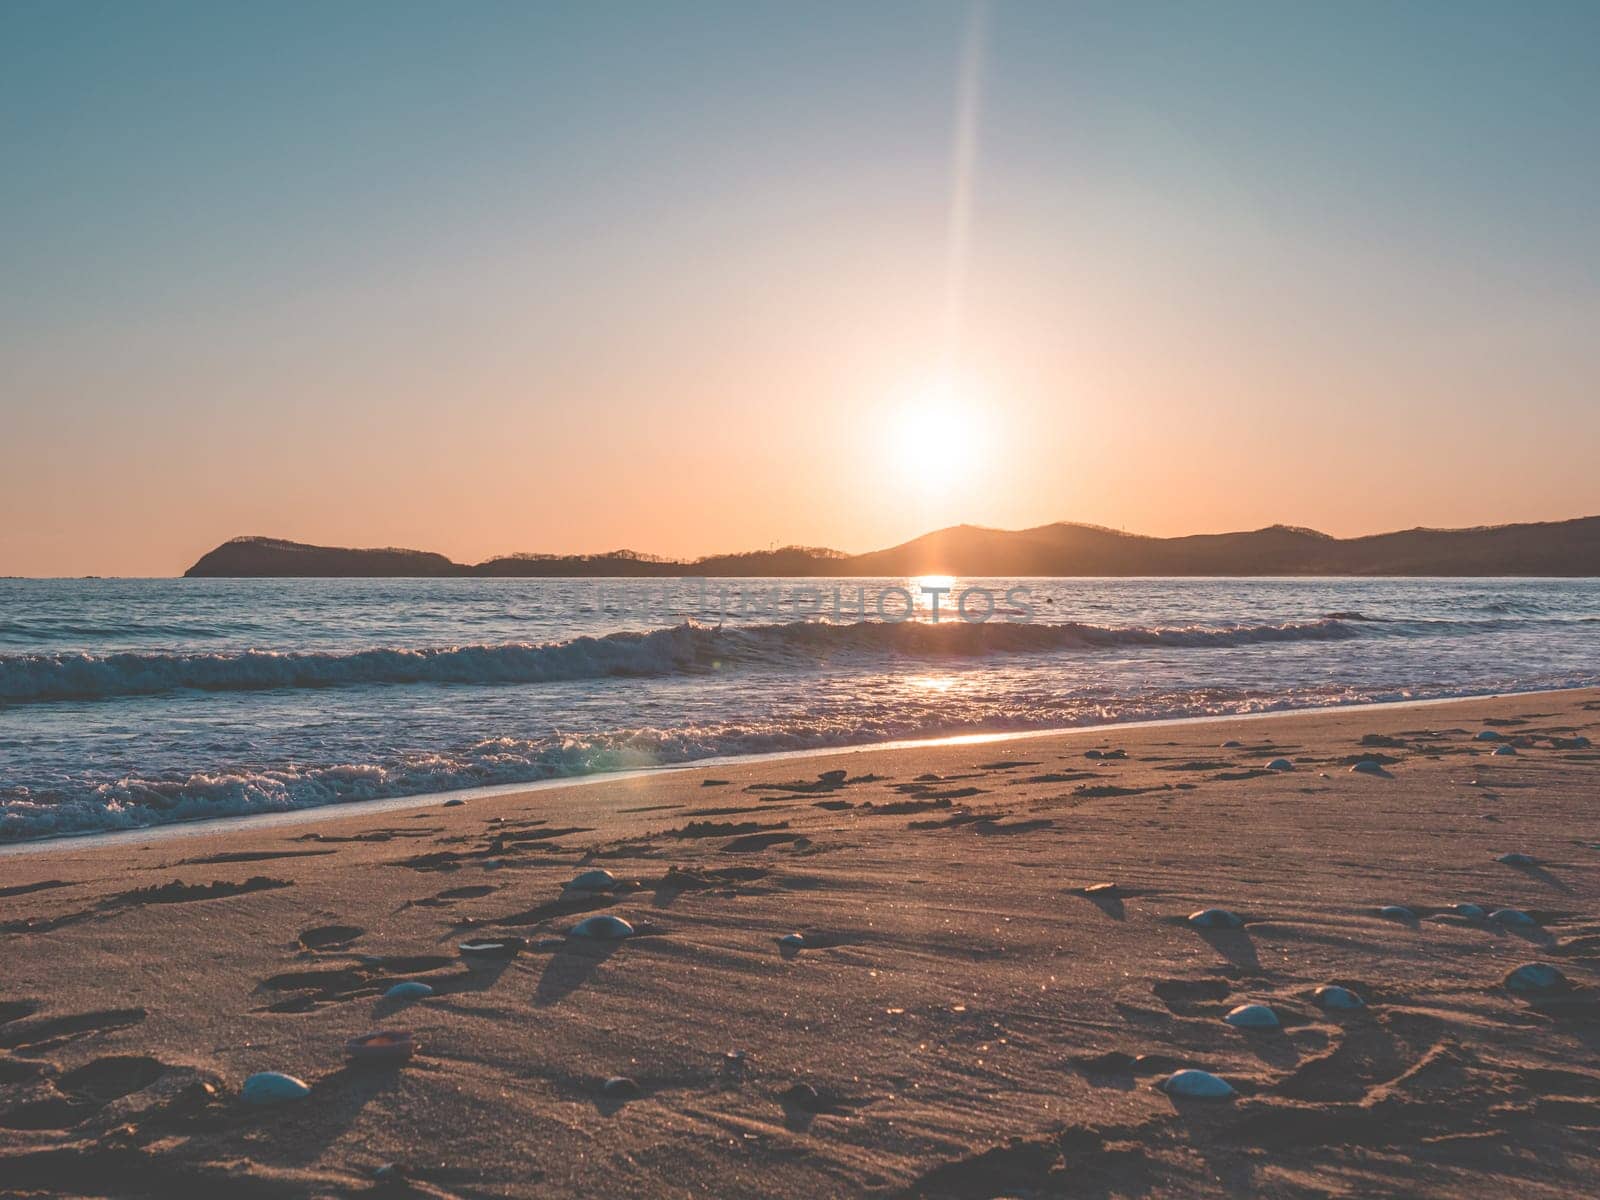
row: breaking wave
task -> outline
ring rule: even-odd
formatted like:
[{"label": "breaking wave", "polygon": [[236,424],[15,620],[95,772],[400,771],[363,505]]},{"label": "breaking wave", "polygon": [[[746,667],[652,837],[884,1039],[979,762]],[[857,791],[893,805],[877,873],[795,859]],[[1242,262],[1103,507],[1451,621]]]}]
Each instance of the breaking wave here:
[{"label": "breaking wave", "polygon": [[1229,627],[1105,627],[1085,624],[874,622],[846,624],[803,622],[736,628],[688,624],[647,632],[620,632],[547,644],[516,643],[425,648],[375,648],[347,651],[128,652],[103,655],[64,653],[0,655],[0,702],[16,703],[162,694],[185,690],[238,691],[420,684],[532,684],[600,678],[698,673],[731,666],[836,661],[841,654],[879,661],[897,656],[912,659],[1142,647],[1205,648],[1309,640],[1338,640],[1370,635],[1342,614],[1307,622]]}]

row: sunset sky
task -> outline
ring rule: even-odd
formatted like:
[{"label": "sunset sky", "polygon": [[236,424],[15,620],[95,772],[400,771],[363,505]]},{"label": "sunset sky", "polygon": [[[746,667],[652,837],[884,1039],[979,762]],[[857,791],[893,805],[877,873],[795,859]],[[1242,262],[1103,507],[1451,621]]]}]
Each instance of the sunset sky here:
[{"label": "sunset sky", "polygon": [[1600,3],[1212,3],[942,2],[140,4],[7,1],[0,9],[0,574],[174,574],[225,537],[252,532],[332,544],[417,546],[471,561],[502,552],[638,549],[682,556],[795,542],[866,551],[958,520],[1012,528],[1068,518],[1163,535],[1295,523],[1342,534],[1600,513]]}]

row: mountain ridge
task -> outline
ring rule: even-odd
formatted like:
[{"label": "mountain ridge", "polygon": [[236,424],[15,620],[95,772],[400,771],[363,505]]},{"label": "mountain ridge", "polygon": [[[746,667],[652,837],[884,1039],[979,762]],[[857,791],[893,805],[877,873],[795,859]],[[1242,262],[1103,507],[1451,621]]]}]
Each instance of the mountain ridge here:
[{"label": "mountain ridge", "polygon": [[960,576],[1332,576],[1600,576],[1600,515],[1565,520],[1450,529],[1420,527],[1342,539],[1312,529],[1278,524],[1256,530],[1155,537],[1066,521],[1016,531],[962,524],[930,532],[891,547],[855,555],[819,547],[796,546],[678,560],[623,550],[587,555],[511,554],[472,564],[457,563],[442,554],[393,547],[365,549],[320,546],[264,536],[238,536],[209,551],[184,573],[187,578],[264,577],[835,577],[945,574]]}]

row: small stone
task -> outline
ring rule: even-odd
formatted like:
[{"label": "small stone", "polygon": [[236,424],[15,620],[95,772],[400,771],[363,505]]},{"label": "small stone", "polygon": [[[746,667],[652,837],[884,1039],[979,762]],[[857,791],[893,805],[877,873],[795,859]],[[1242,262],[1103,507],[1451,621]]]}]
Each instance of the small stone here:
[{"label": "small stone", "polygon": [[1501,908],[1490,913],[1488,919],[1501,924],[1520,927],[1531,927],[1537,925],[1537,921],[1527,913],[1513,908]]},{"label": "small stone", "polygon": [[610,891],[615,890],[619,882],[611,872],[602,868],[597,868],[581,872],[564,886],[566,890],[577,891]]},{"label": "small stone", "polygon": [[385,999],[404,1000],[418,999],[434,994],[434,989],[431,985],[418,981],[404,981],[391,986],[384,994]]},{"label": "small stone", "polygon": [[630,936],[636,931],[630,923],[618,917],[608,914],[601,914],[584,919],[570,930],[572,936],[596,940],[620,940]]},{"label": "small stone", "polygon": [[1186,919],[1190,927],[1208,929],[1237,929],[1242,927],[1244,922],[1236,913],[1220,908],[1210,908],[1190,914]]},{"label": "small stone", "polygon": [[623,1100],[637,1098],[641,1093],[641,1088],[635,1080],[625,1076],[614,1076],[605,1080],[601,1087],[602,1094],[609,1098]]},{"label": "small stone", "polygon": [[1516,968],[1506,975],[1503,985],[1510,991],[1521,994],[1539,994],[1562,990],[1569,986],[1569,981],[1559,969],[1547,963],[1531,963]]},{"label": "small stone", "polygon": [[458,807],[465,806],[466,802],[460,798],[452,798],[443,802],[443,807]]},{"label": "small stone", "polygon": [[1230,1011],[1224,1018],[1227,1023],[1239,1028],[1256,1029],[1276,1029],[1281,1027],[1281,1022],[1273,1009],[1265,1005],[1252,1003],[1239,1006]]},{"label": "small stone", "polygon": [[1486,742],[1495,742],[1503,740],[1503,735],[1493,730],[1486,729],[1475,735],[1475,740]]},{"label": "small stone", "polygon": [[1158,1083],[1158,1088],[1170,1095],[1186,1098],[1209,1099],[1227,1099],[1236,1094],[1232,1086],[1218,1076],[1206,1071],[1195,1069],[1185,1069],[1174,1073]]},{"label": "small stone", "polygon": [[1504,744],[1499,746],[1491,752],[1491,756],[1513,756],[1518,754],[1517,748],[1508,744]]},{"label": "small stone", "polygon": [[1417,918],[1413,910],[1401,905],[1390,905],[1380,908],[1378,915],[1387,919],[1403,922],[1415,922]]},{"label": "small stone", "polygon": [[1537,859],[1528,854],[1512,852],[1500,855],[1496,860],[1502,864],[1521,867],[1537,865]]},{"label": "small stone", "polygon": [[1289,759],[1280,757],[1269,761],[1266,765],[1266,769],[1274,771],[1286,772],[1295,770],[1294,765]]},{"label": "small stone", "polygon": [[1361,760],[1350,767],[1350,772],[1377,775],[1385,775],[1385,769],[1383,765],[1373,760]]},{"label": "small stone", "polygon": [[794,954],[805,948],[806,942],[804,935],[797,933],[790,933],[776,939],[780,950],[786,954]]},{"label": "small stone", "polygon": [[1364,1008],[1366,1003],[1361,996],[1350,990],[1338,985],[1325,985],[1315,989],[1314,996],[1319,1005],[1325,1009],[1334,1010],[1354,1010]]},{"label": "small stone", "polygon": [[300,1079],[283,1073],[269,1071],[252,1074],[244,1081],[239,1098],[245,1103],[258,1106],[269,1106],[302,1099],[310,1094],[311,1088]]},{"label": "small stone", "polygon": [[1476,904],[1463,902],[1453,905],[1451,911],[1464,918],[1477,921],[1487,918],[1487,910]]},{"label": "small stone", "polygon": [[1242,747],[1243,743],[1240,740],[1230,739],[1220,743],[1220,748],[1230,749]]}]

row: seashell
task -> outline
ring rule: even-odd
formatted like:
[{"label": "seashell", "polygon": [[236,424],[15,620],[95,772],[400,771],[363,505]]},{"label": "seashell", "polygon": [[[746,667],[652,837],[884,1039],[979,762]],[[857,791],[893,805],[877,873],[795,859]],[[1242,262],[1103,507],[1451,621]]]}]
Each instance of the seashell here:
[{"label": "seashell", "polygon": [[1294,765],[1289,759],[1280,757],[1269,761],[1266,765],[1266,769],[1274,771],[1294,771]]},{"label": "seashell", "polygon": [[1378,775],[1385,775],[1385,769],[1382,764],[1373,760],[1361,760],[1350,767],[1350,772]]},{"label": "seashell", "polygon": [[1570,984],[1564,974],[1557,968],[1549,964],[1536,962],[1517,967],[1504,977],[1504,986],[1513,993],[1530,994],[1546,993],[1564,989]]},{"label": "seashell", "polygon": [[1322,1008],[1332,1010],[1352,1010],[1364,1008],[1366,1003],[1361,996],[1350,990],[1338,985],[1325,985],[1317,988],[1313,996]]},{"label": "seashell", "polygon": [[405,1000],[418,999],[434,994],[434,989],[431,985],[418,981],[403,981],[392,985],[384,994],[385,999]]},{"label": "seashell", "polygon": [[797,933],[789,933],[777,939],[777,943],[781,951],[788,954],[796,953],[807,945],[804,935]]},{"label": "seashell", "polygon": [[1281,1022],[1273,1009],[1265,1005],[1252,1003],[1239,1006],[1230,1011],[1224,1018],[1227,1023],[1239,1028],[1258,1029],[1275,1029],[1281,1027]]},{"label": "seashell", "polygon": [[1235,739],[1230,739],[1220,743],[1220,748],[1224,748],[1229,749],[1242,747],[1243,743]]},{"label": "seashell", "polygon": [[1495,860],[1503,864],[1515,866],[1532,866],[1537,865],[1537,859],[1528,854],[1512,852],[1500,855]]},{"label": "seashell", "polygon": [[1523,927],[1529,927],[1537,925],[1537,921],[1527,913],[1513,908],[1501,908],[1490,913],[1488,919],[1502,924]]},{"label": "seashell", "polygon": [[1513,746],[1508,744],[1504,744],[1499,746],[1491,752],[1491,756],[1510,756],[1517,755],[1519,751]]},{"label": "seashell", "polygon": [[1486,909],[1479,905],[1471,903],[1459,903],[1452,906],[1451,911],[1458,915],[1467,919],[1476,921],[1485,919],[1488,914]]},{"label": "seashell", "polygon": [[442,807],[460,807],[465,805],[465,800],[458,798],[452,798],[443,802]]},{"label": "seashell", "polygon": [[1116,896],[1120,890],[1116,882],[1103,882],[1086,886],[1081,890],[1085,896]]},{"label": "seashell", "polygon": [[634,934],[634,927],[628,922],[611,914],[600,914],[585,919],[573,927],[570,932],[570,936],[599,940],[619,940]]},{"label": "seashell", "polygon": [[239,1096],[244,1103],[261,1106],[269,1106],[302,1099],[310,1094],[311,1088],[300,1079],[283,1073],[269,1071],[254,1074],[245,1079]]},{"label": "seashell", "polygon": [[613,891],[619,884],[617,878],[608,870],[600,868],[583,871],[565,885],[565,890],[580,891]]},{"label": "seashell", "polygon": [[1387,919],[1404,922],[1412,922],[1417,920],[1416,914],[1407,907],[1399,905],[1389,905],[1380,908],[1378,915]]},{"label": "seashell", "polygon": [[787,1089],[781,1096],[782,1101],[788,1106],[810,1112],[819,1112],[823,1105],[819,1094],[813,1086],[807,1083],[799,1082]]},{"label": "seashell", "polygon": [[381,1030],[349,1039],[346,1044],[346,1054],[353,1060],[380,1063],[394,1063],[409,1060],[418,1048],[413,1033],[407,1030]]},{"label": "seashell", "polygon": [[1224,1080],[1209,1072],[1197,1069],[1186,1069],[1175,1072],[1157,1084],[1158,1088],[1170,1095],[1188,1098],[1211,1099],[1225,1099],[1236,1095],[1235,1090]]},{"label": "seashell", "polygon": [[1475,735],[1475,740],[1487,742],[1495,742],[1503,740],[1503,736],[1499,733],[1493,730],[1486,729]]},{"label": "seashell", "polygon": [[609,1098],[616,1099],[630,1099],[638,1097],[641,1093],[641,1088],[635,1080],[625,1076],[614,1076],[605,1080],[601,1088],[602,1094]]},{"label": "seashell", "polygon": [[1190,914],[1186,919],[1189,925],[1196,928],[1213,929],[1240,929],[1244,923],[1240,917],[1228,910],[1217,908],[1210,908]]}]

